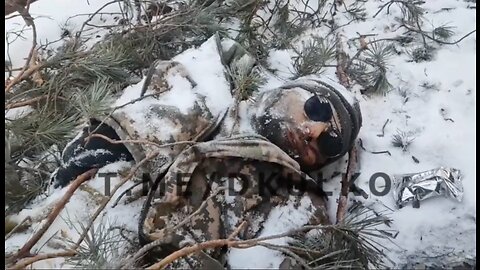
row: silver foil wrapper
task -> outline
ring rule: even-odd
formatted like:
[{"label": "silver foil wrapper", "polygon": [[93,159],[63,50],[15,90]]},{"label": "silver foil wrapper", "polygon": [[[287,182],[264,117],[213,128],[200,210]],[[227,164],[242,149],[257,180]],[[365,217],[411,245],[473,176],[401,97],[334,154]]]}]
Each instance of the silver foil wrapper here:
[{"label": "silver foil wrapper", "polygon": [[433,197],[442,196],[453,198],[460,202],[463,196],[463,187],[461,181],[462,176],[459,170],[451,168],[440,167],[439,168],[417,173],[398,175],[394,175],[393,180],[393,194],[397,207],[400,208],[411,202],[413,203],[413,207],[418,208],[420,205],[420,201]]}]

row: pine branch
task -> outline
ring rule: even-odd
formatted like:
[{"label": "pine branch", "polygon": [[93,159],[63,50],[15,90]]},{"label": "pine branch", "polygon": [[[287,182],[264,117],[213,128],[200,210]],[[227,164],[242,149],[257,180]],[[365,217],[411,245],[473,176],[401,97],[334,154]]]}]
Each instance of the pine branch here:
[{"label": "pine branch", "polygon": [[414,135],[410,132],[406,132],[398,130],[397,129],[397,133],[392,136],[392,140],[391,142],[394,147],[397,147],[402,148],[402,151],[406,152],[411,143],[413,142],[414,138],[412,135]]},{"label": "pine branch", "polygon": [[[97,226],[93,226],[87,231],[89,232],[83,243],[75,249],[75,254],[69,257],[66,261],[67,264],[72,265],[76,268],[91,269],[95,269],[118,268],[120,262],[119,259],[119,250],[125,242],[118,232],[115,232],[112,227],[107,221],[101,220]],[[80,234],[85,230],[85,226],[80,222],[78,226],[69,221],[70,224],[77,233]],[[62,237],[62,240],[73,246],[76,243],[69,238]]]},{"label": "pine branch", "polygon": [[300,51],[296,50],[297,56],[293,58],[294,60],[293,66],[294,68],[294,79],[300,77],[311,74],[320,74],[323,72],[323,68],[329,64],[336,56],[336,46],[337,42],[331,42],[327,40],[317,37],[312,37],[312,39],[308,40],[302,47]]},{"label": "pine branch", "polygon": [[350,60],[349,64],[347,64],[347,72],[351,78],[364,87],[366,93],[385,93],[391,86],[387,78],[388,64],[389,57],[394,53],[393,46],[382,39],[383,40],[374,40],[364,44]]},{"label": "pine branch", "polygon": [[391,220],[377,213],[373,216],[369,214],[370,210],[358,204],[354,204],[349,210],[347,214],[341,223],[333,225],[308,225],[279,234],[245,240],[238,240],[234,239],[235,233],[239,232],[245,224],[243,221],[228,238],[212,240],[185,247],[172,253],[157,263],[148,267],[147,269],[163,269],[169,264],[176,260],[202,250],[222,247],[237,248],[243,249],[258,246],[262,246],[276,250],[280,250],[290,256],[309,267],[312,262],[321,265],[331,267],[332,265],[327,263],[312,260],[307,264],[308,259],[304,259],[298,254],[299,248],[295,245],[286,247],[282,247],[266,243],[264,241],[298,235],[300,233],[310,231],[316,231],[325,232],[324,239],[329,239],[329,243],[328,250],[321,250],[325,259],[333,258],[340,264],[351,268],[368,267],[369,262],[377,267],[384,267],[384,261],[388,259],[382,250],[383,246],[375,241],[378,238],[387,238],[392,237],[388,234],[381,233],[376,227],[383,224],[389,225]]}]

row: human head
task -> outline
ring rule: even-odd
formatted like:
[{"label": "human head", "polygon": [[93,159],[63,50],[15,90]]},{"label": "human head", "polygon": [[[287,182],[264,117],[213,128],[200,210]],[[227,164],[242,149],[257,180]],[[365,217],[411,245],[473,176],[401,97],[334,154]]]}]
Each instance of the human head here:
[{"label": "human head", "polygon": [[348,152],[358,134],[362,120],[358,101],[343,87],[326,78],[312,77],[304,77],[275,89],[262,92],[258,95],[250,108],[250,114],[253,125],[257,132],[281,148],[300,164],[303,170],[309,171],[318,169],[336,160]]}]

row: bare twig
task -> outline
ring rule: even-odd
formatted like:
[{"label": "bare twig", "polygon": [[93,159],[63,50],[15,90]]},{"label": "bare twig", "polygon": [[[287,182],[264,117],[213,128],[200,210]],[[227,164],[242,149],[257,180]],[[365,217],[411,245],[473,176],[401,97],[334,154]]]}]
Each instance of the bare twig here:
[{"label": "bare twig", "polygon": [[247,224],[247,221],[242,221],[242,223],[231,233],[227,239],[229,240],[233,240],[244,228]]},{"label": "bare twig", "polygon": [[25,218],[18,224],[5,236],[5,240],[6,240],[11,237],[12,234],[14,233],[24,225],[27,221],[31,222],[31,218],[32,217],[28,216]]},{"label": "bare twig", "polygon": [[366,149],[363,145],[363,142],[359,137],[358,142],[359,140],[359,145],[363,150],[372,154],[389,154],[387,155],[391,156],[391,154],[388,150],[380,151],[371,151]]},{"label": "bare twig", "polygon": [[177,259],[182,258],[191,254],[202,250],[209,249],[226,246],[233,246],[236,241],[225,239],[218,239],[196,244],[195,245],[183,248],[172,253],[168,256],[163,259],[159,262],[145,269],[163,269],[169,264]]},{"label": "bare twig", "polygon": [[347,202],[348,196],[350,189],[351,184],[351,180],[357,165],[357,149],[355,144],[349,152],[348,158],[347,173],[343,175],[341,184],[342,184],[341,188],[341,192],[339,196],[339,200],[338,205],[336,216],[336,222],[339,223],[342,221],[345,216],[347,209]]},{"label": "bare twig", "polygon": [[64,207],[78,187],[84,182],[90,179],[96,173],[97,169],[92,169],[78,176],[70,185],[67,191],[58,203],[54,207],[50,214],[48,216],[46,221],[39,231],[37,231],[23,247],[19,250],[15,256],[15,259],[20,259],[30,255],[31,248],[36,244],[48,229]]},{"label": "bare twig", "polygon": [[152,152],[146,157],[138,163],[135,167],[131,169],[129,174],[124,178],[123,178],[119,184],[115,186],[110,196],[105,200],[103,202],[99,207],[92,217],[89,224],[86,226],[83,232],[78,240],[75,245],[74,250],[78,248],[84,239],[87,235],[93,223],[117,191],[118,189],[130,179],[134,176],[135,172],[145,163],[154,158],[160,153],[158,152]]},{"label": "bare twig", "polygon": [[[185,247],[172,253],[168,256],[163,259],[159,262],[145,269],[163,269],[169,264],[176,260],[197,252],[202,250],[216,248],[225,246],[230,247],[243,249],[245,248],[249,248],[254,246],[261,245],[267,248],[271,248],[272,244],[260,243],[268,240],[281,238],[293,235],[300,232],[308,231],[314,229],[318,229],[331,228],[336,225],[305,225],[305,226],[295,229],[290,230],[284,233],[269,236],[246,240],[234,240],[229,238],[225,239],[219,239],[207,241],[202,243],[198,243],[192,246]],[[243,222],[237,228],[234,232],[241,231],[242,227],[247,223]]]},{"label": "bare twig", "polygon": [[293,258],[299,263],[303,266],[304,269],[312,269],[304,259],[303,259],[288,248],[283,246],[266,243],[260,243],[257,245],[261,246],[274,250],[280,251],[280,252],[284,253]]},{"label": "bare twig", "polygon": [[44,95],[42,96],[37,97],[27,100],[18,102],[7,104],[5,104],[5,108],[6,110],[16,108],[25,106],[33,104],[40,101],[41,100],[46,98],[48,97]]},{"label": "bare twig", "polygon": [[390,120],[388,118],[382,127],[382,131],[381,129],[382,133],[381,134],[377,134],[378,137],[384,137],[385,132],[385,128],[387,124],[388,124]]},{"label": "bare twig", "polygon": [[337,61],[336,74],[339,80],[340,84],[347,88],[350,86],[349,79],[347,75],[347,56],[343,49],[343,44],[341,39],[340,34],[337,34],[336,39],[336,57]]},{"label": "bare twig", "polygon": [[115,3],[121,1],[119,0],[116,0],[108,2],[102,6],[96,11],[89,16],[87,20],[83,23],[80,29],[76,34],[76,36],[78,39],[81,35],[86,25],[102,10],[108,6]]},{"label": "bare twig", "polygon": [[450,42],[439,40],[429,35],[425,32],[420,29],[418,30],[410,27],[404,24],[400,26],[403,27],[404,27],[409,31],[421,34],[421,35],[423,39],[427,38],[440,44],[447,45],[455,45],[457,44],[472,34],[476,32],[476,29],[471,31],[463,36],[459,39],[455,41]]},{"label": "bare twig", "polygon": [[[172,143],[160,144],[146,140],[114,140],[106,136],[99,134],[91,134],[89,137],[92,138],[92,137],[96,137],[101,138],[113,144],[136,143],[134,144],[149,144],[154,145],[159,148],[165,147],[176,146],[174,145],[193,144],[197,142],[193,141],[181,141]],[[88,136],[85,140],[89,140]]]},{"label": "bare twig", "polygon": [[5,88],[5,92],[6,92],[10,91],[12,87],[18,83],[26,78],[31,77],[29,76],[38,70],[41,65],[42,64],[33,65],[32,67],[32,58],[36,51],[37,41],[37,33],[35,24],[32,19],[31,23],[32,31],[33,38],[32,36],[32,46],[28,55],[24,66],[17,76],[9,82],[7,86]]},{"label": "bare twig", "polygon": [[55,253],[40,254],[33,257],[23,259],[16,264],[10,268],[7,269],[24,269],[28,266],[36,262],[48,259],[63,257],[70,257],[75,255],[77,251],[71,250],[67,251],[66,251]]},{"label": "bare twig", "polygon": [[119,195],[115,202],[113,203],[112,208],[115,208],[118,204],[121,199],[124,196],[129,192],[131,192],[133,188],[137,187],[137,186],[142,184],[144,182],[140,182],[136,183],[130,187],[128,188],[120,194]]}]

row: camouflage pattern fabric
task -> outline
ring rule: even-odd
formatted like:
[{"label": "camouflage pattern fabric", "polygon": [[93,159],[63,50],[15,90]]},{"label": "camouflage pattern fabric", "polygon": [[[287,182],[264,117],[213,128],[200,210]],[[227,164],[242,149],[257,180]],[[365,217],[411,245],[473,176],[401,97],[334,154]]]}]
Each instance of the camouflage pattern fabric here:
[{"label": "camouflage pattern fabric", "polygon": [[[300,166],[283,151],[264,138],[257,135],[238,135],[228,138],[219,139],[194,145],[182,152],[177,158],[163,179],[150,190],[141,218],[139,230],[142,243],[146,243],[160,239],[162,243],[157,251],[156,255],[162,257],[185,246],[210,240],[227,238],[242,221],[247,221],[247,226],[239,235],[239,239],[250,239],[258,236],[261,231],[263,223],[275,206],[285,204],[288,199],[298,203],[307,195],[312,202],[309,211],[311,213],[310,224],[328,224],[324,198],[315,181],[299,170]],[[214,259],[218,266],[225,267],[226,249],[218,248],[213,250],[207,250],[200,255],[174,263],[172,267],[188,268],[193,266],[197,269],[210,267]],[[298,193],[293,192],[293,186],[300,186]]]},{"label": "camouflage pattern fabric", "polygon": [[[155,144],[131,143],[126,141],[125,145],[137,163],[153,152],[160,152],[159,156],[144,166],[144,171],[151,173],[155,171],[163,171],[188,144],[180,144],[169,147],[160,147],[156,146],[170,143],[202,141],[212,133],[219,125],[225,114],[213,115],[205,103],[205,97],[197,93],[193,108],[184,113],[174,106],[166,105],[159,99],[154,96],[145,98],[137,103],[133,103],[115,112],[103,121],[113,128],[122,140],[145,140]],[[196,85],[182,64],[172,61],[160,61],[155,64],[145,83],[145,94],[149,95],[156,94],[161,95],[166,92],[172,87],[167,80],[167,76],[179,75],[188,80],[192,88]],[[132,118],[132,107],[136,112]]]}]

